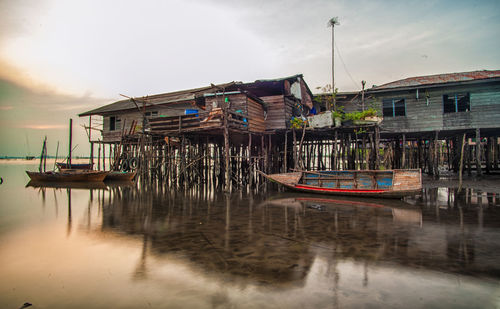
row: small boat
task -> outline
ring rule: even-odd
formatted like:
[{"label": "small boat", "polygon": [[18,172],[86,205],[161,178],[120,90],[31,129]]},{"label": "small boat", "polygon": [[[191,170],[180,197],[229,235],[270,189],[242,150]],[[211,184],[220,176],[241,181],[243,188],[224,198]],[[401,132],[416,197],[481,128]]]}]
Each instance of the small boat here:
[{"label": "small boat", "polygon": [[108,173],[105,179],[107,181],[131,181],[135,178],[136,174],[136,172],[135,171],[131,172],[112,171]]},{"label": "small boat", "polygon": [[288,188],[296,191],[325,194],[391,198],[399,198],[421,192],[422,186],[421,169],[412,169],[396,170],[361,170],[329,171],[300,171],[288,173],[268,175],[259,171],[263,176]]},{"label": "small boat", "polygon": [[31,180],[35,181],[56,182],[102,182],[105,178],[109,172],[105,171],[81,170],[68,169],[60,172],[34,172],[26,171]]},{"label": "small boat", "polygon": [[82,170],[92,170],[93,168],[93,164],[72,164],[70,165],[66,163],[56,163],[56,164],[60,171],[61,170],[73,169]]}]

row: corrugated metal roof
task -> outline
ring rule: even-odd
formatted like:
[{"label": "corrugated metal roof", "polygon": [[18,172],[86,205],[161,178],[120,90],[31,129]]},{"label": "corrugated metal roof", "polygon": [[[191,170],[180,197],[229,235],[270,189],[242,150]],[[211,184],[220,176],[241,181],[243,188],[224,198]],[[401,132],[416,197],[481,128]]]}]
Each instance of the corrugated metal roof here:
[{"label": "corrugated metal roof", "polygon": [[388,83],[378,86],[373,87],[368,90],[378,90],[391,89],[405,87],[414,87],[441,84],[472,81],[495,78],[500,78],[500,70],[481,70],[483,71],[478,71],[455,73],[450,73],[433,75],[412,77]]},{"label": "corrugated metal roof", "polygon": [[[236,84],[236,82],[214,85],[198,88],[167,93],[135,98],[134,99],[141,108],[144,101],[146,106],[147,107],[157,105],[193,100],[198,96],[208,92],[218,91],[222,88],[227,88]],[[112,112],[125,110],[136,109],[136,106],[131,99],[125,99],[83,113],[79,114],[80,117],[94,115],[101,115]]]}]

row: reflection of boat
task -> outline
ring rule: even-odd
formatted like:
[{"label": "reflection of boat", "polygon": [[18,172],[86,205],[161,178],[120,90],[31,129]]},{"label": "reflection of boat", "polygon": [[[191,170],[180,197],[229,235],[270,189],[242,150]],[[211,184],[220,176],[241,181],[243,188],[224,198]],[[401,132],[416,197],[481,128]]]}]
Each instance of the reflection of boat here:
[{"label": "reflection of boat", "polygon": [[267,175],[261,172],[260,173],[270,180],[296,191],[336,195],[343,195],[398,198],[417,193],[422,189],[421,171],[417,169],[411,170],[357,170],[335,171],[317,171],[313,172],[303,171],[288,173]]},{"label": "reflection of boat", "polygon": [[38,181],[30,180],[26,186],[26,187],[43,188],[54,188],[77,189],[100,189],[107,190],[107,185],[102,182],[52,182]]},{"label": "reflection of boat", "polygon": [[70,169],[59,172],[34,172],[26,171],[31,180],[37,181],[54,182],[102,182],[106,176],[109,172],[100,171],[84,170],[77,170]]},{"label": "reflection of boat", "polygon": [[[267,200],[265,204],[277,206],[288,207],[299,209],[303,209],[308,208],[327,211],[329,209],[334,209],[331,207],[349,207],[361,209],[375,208],[387,214],[392,213],[393,221],[402,224],[415,224],[422,225],[422,211],[414,207],[401,201],[391,200],[391,203],[378,203],[366,202],[362,199],[356,200],[346,199],[321,198],[317,197],[301,196],[299,197],[283,198]],[[322,206],[328,206],[325,208]]]},{"label": "reflection of boat", "polygon": [[84,170],[92,170],[93,166],[94,165],[89,163],[87,164],[70,164],[59,162],[61,163],[56,163],[57,167],[61,170],[71,169]]},{"label": "reflection of boat", "polygon": [[135,186],[136,183],[132,181],[128,180],[129,181],[106,181],[105,184],[108,188],[116,188],[127,187],[131,187]]},{"label": "reflection of boat", "polygon": [[136,172],[126,172],[116,171],[112,171],[108,173],[105,179],[107,181],[131,181],[135,178],[136,174]]}]

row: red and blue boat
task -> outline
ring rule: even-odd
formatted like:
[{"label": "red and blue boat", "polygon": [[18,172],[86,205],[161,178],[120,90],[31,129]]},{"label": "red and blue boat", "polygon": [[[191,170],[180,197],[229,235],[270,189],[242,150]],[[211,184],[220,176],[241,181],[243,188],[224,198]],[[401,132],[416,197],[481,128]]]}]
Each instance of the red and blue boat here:
[{"label": "red and blue boat", "polygon": [[261,172],[267,179],[280,184],[295,191],[335,195],[359,196],[391,198],[400,198],[404,196],[418,194],[422,188],[422,178],[420,169],[395,169],[393,170],[352,170],[318,171],[299,171],[287,173],[267,175]]}]

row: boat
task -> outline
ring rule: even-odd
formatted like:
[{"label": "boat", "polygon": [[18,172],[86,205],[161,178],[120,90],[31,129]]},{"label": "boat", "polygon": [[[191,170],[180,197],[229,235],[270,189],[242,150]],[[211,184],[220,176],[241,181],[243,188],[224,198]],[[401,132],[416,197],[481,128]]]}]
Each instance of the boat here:
[{"label": "boat", "polygon": [[105,179],[105,181],[132,181],[135,177],[136,176],[136,172],[135,171],[131,172],[112,171],[108,173]]},{"label": "boat", "polygon": [[82,170],[92,170],[93,168],[93,164],[90,163],[86,164],[70,164],[72,165],[65,163],[56,163],[56,164],[60,171],[61,170],[73,169]]},{"label": "boat", "polygon": [[420,192],[422,188],[421,169],[395,169],[393,170],[356,170],[322,171],[298,171],[287,173],[268,175],[260,171],[263,176],[270,180],[293,190],[302,192],[315,193],[334,195],[343,195],[371,197],[396,198],[415,194]]},{"label": "boat", "polygon": [[58,172],[50,172],[52,171],[44,172],[34,172],[26,171],[31,180],[35,181],[58,182],[102,182],[105,178],[109,172],[105,171],[82,170],[69,169]]}]

